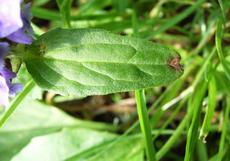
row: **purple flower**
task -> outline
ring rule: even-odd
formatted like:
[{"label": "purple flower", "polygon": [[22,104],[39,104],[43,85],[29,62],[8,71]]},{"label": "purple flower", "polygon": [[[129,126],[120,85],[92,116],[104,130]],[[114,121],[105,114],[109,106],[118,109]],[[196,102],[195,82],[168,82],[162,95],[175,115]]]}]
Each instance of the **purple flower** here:
[{"label": "purple flower", "polygon": [[30,22],[32,18],[32,14],[30,12],[30,8],[31,4],[29,3],[27,4],[22,6],[21,17],[21,18],[23,22],[23,27],[14,32],[8,36],[6,37],[10,40],[18,43],[25,44],[31,44],[32,42],[33,31],[31,26]]},{"label": "purple flower", "polygon": [[4,78],[0,75],[0,96],[1,94],[0,101],[0,105],[7,106],[8,106],[9,102],[9,89]]},{"label": "purple flower", "polygon": [[[30,23],[32,16],[30,13],[30,4],[23,5],[22,2],[24,0],[0,0],[0,39],[2,38],[6,38],[14,42],[24,44],[31,44],[32,42],[33,31],[31,26]],[[14,95],[23,88],[20,84],[13,84],[12,85],[11,80],[16,77],[16,74],[10,70],[5,67],[4,60],[6,54],[8,53],[9,49],[9,44],[5,42],[0,42],[0,105],[7,106],[9,103],[9,98],[14,96]]]},{"label": "purple flower", "polygon": [[0,0],[0,38],[3,38],[7,36],[21,28],[23,25],[22,18],[21,20],[21,15],[20,6],[21,0]]},{"label": "purple flower", "polygon": [[30,4],[22,5],[21,4],[22,0],[0,0],[0,38],[2,38],[7,37],[8,39],[17,43],[27,44],[31,44],[32,42],[32,38],[33,32],[32,28],[30,24],[30,20],[32,19],[32,16],[30,12]]},{"label": "purple flower", "polygon": [[4,57],[7,53],[9,51],[9,47],[8,43],[2,42],[0,42],[0,105],[7,106],[8,106],[9,102],[9,97],[10,97],[14,96],[17,92],[21,90],[22,86],[19,84],[12,84],[10,80],[16,76],[16,74],[12,72],[5,67],[4,66],[4,60],[3,62]]}]

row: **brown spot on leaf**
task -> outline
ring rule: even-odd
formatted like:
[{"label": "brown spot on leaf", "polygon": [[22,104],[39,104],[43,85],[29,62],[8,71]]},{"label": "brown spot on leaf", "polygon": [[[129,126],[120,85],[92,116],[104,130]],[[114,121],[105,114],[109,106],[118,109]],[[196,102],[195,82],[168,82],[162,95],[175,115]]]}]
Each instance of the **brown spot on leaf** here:
[{"label": "brown spot on leaf", "polygon": [[168,65],[174,69],[179,72],[183,71],[183,67],[180,63],[180,59],[181,60],[180,56],[175,56],[177,57],[172,58],[168,61]]}]

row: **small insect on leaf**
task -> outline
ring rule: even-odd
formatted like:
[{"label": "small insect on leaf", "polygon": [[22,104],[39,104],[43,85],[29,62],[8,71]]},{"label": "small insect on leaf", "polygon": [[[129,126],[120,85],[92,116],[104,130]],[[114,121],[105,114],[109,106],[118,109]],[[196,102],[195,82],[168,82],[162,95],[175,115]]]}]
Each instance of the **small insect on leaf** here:
[{"label": "small insect on leaf", "polygon": [[175,57],[170,59],[168,63],[170,67],[171,67],[177,71],[179,72],[183,71],[183,67],[180,63],[181,57],[177,56]]}]

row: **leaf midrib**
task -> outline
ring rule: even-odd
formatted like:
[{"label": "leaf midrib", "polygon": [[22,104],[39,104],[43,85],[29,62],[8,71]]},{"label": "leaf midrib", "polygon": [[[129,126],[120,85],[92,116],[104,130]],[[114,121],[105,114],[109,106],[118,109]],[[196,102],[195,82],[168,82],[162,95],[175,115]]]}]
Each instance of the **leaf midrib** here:
[{"label": "leaf midrib", "polygon": [[121,65],[119,64],[125,65],[123,64],[128,65],[133,65],[138,66],[136,65],[144,66],[142,65],[151,66],[164,66],[169,64],[165,62],[166,63],[158,63],[154,64],[146,63],[136,63],[134,62],[132,63],[128,61],[126,62],[116,62],[100,61],[79,61],[64,59],[59,59],[51,57],[43,57],[43,61],[44,59],[49,60],[60,62],[69,62],[81,64],[83,63],[96,64],[116,64]]}]

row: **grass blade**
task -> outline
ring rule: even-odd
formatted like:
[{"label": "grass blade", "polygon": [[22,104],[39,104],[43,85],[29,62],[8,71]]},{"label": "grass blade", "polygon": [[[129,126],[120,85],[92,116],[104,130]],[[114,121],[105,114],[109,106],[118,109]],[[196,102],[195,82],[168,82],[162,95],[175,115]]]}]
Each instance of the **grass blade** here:
[{"label": "grass blade", "polygon": [[137,104],[137,108],[139,119],[141,129],[144,136],[146,149],[147,157],[149,160],[150,161],[154,161],[156,160],[155,155],[155,150],[154,148],[152,139],[151,134],[151,127],[149,123],[148,113],[147,110],[146,103],[145,99],[144,90],[136,90],[135,93],[136,100]]},{"label": "grass blade", "polygon": [[183,12],[174,17],[167,21],[163,24],[161,24],[159,29],[152,33],[148,38],[150,38],[157,35],[158,34],[165,31],[169,28],[173,26],[188,16],[204,2],[204,0],[199,0],[190,7]]},{"label": "grass blade", "polygon": [[193,95],[189,101],[189,108],[190,112],[192,109],[193,111],[192,121],[187,135],[187,139],[185,156],[184,161],[190,161],[193,153],[196,142],[198,138],[198,131],[200,119],[201,110],[201,106],[204,95],[206,90],[207,84],[206,82],[202,82],[198,84]]},{"label": "grass blade", "polygon": [[31,9],[33,16],[38,18],[46,20],[57,21],[61,19],[61,17],[59,13],[59,12],[46,9],[44,9],[40,7],[32,7]]},{"label": "grass blade", "polygon": [[217,161],[221,161],[224,155],[225,147],[226,143],[225,142],[227,134],[227,132],[229,124],[229,120],[230,106],[230,98],[228,94],[227,105],[227,107],[226,107],[224,115],[224,119],[222,128],[221,133],[222,131],[221,136],[220,143],[217,157]]},{"label": "grass blade", "polygon": [[185,127],[189,121],[191,117],[190,113],[189,115],[188,113],[184,118],[180,124],[177,128],[173,135],[171,136],[161,149],[157,152],[156,156],[157,160],[159,160],[169,151],[171,147],[175,145],[175,144],[178,140],[178,139],[181,135]]},{"label": "grass blade", "polygon": [[207,151],[206,144],[205,144],[200,140],[198,140],[196,147],[197,148],[196,152],[198,156],[198,161],[208,161],[208,156]]},{"label": "grass blade", "polygon": [[21,102],[26,96],[33,88],[35,85],[35,84],[33,80],[30,80],[26,85],[21,93],[12,101],[10,106],[0,119],[0,129],[8,119],[16,109]]},{"label": "grass blade", "polygon": [[70,18],[71,20],[71,16],[70,9],[71,11],[72,0],[56,0],[58,6],[62,16],[63,20],[64,23],[66,27],[70,28],[71,27]]},{"label": "grass blade", "polygon": [[[208,89],[208,105],[206,111],[205,116],[200,133],[200,138],[203,138],[203,142],[206,142],[205,139],[209,132],[211,125],[211,123],[214,112],[216,104],[216,97],[217,93],[215,77],[213,76],[212,76],[209,82]],[[211,75],[213,74],[212,72]]]},{"label": "grass blade", "polygon": [[221,63],[224,69],[224,72],[228,79],[230,80],[230,70],[224,57],[222,49],[222,44],[221,46],[222,40],[221,42],[223,35],[223,20],[224,19],[220,18],[217,23],[217,29],[215,38],[215,42],[218,56]]}]

